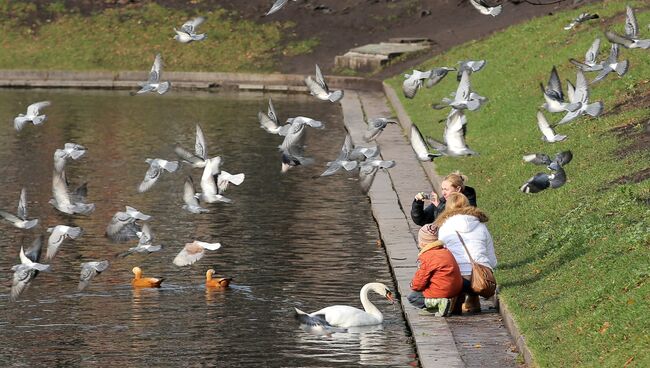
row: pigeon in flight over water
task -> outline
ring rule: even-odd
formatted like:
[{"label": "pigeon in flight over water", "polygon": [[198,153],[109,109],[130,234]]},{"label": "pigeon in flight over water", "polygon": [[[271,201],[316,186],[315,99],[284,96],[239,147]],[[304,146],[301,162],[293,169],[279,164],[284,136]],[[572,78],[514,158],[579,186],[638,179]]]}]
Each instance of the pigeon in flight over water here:
[{"label": "pigeon in flight over water", "polygon": [[14,271],[10,299],[11,301],[15,301],[18,297],[30,284],[33,280],[41,271],[46,272],[50,272],[50,266],[48,265],[38,263],[39,258],[41,253],[43,237],[39,236],[34,241],[29,249],[25,252],[22,246],[19,255],[20,261],[20,265],[15,265],[10,269]]},{"label": "pigeon in flight over water", "polygon": [[135,220],[148,221],[152,217],[145,214],[134,208],[126,205],[126,211],[119,211],[115,213],[106,229],[106,236],[115,241],[120,242],[132,239],[137,238],[137,232],[141,231],[141,226],[136,223]]},{"label": "pigeon in flight over water", "polygon": [[180,267],[192,264],[201,259],[204,255],[206,250],[210,250],[212,251],[217,250],[221,247],[221,243],[209,243],[195,240],[191,243],[186,243],[183,249],[176,256],[173,261],[174,264]]},{"label": "pigeon in flight over water", "polygon": [[204,168],[200,184],[202,192],[194,194],[197,198],[207,203],[224,202],[229,203],[233,201],[220,194],[214,176],[220,172],[221,157],[217,156],[206,160],[206,164]]},{"label": "pigeon in flight over water", "polygon": [[50,199],[49,203],[61,212],[72,215],[76,214],[89,215],[95,210],[95,203],[88,204],[84,203],[86,194],[86,182],[74,191],[72,194],[68,192],[68,185],[64,172],[59,173],[55,171],[53,173],[52,185],[53,199]]},{"label": "pigeon in flight over water", "polygon": [[0,210],[0,216],[12,223],[16,227],[20,229],[28,229],[32,228],[38,224],[39,220],[37,219],[28,220],[27,217],[28,216],[27,209],[26,192],[25,188],[22,188],[17,209],[17,213],[18,214],[14,215],[5,211]]},{"label": "pigeon in flight over water", "polygon": [[598,14],[592,14],[587,12],[583,12],[571,21],[568,25],[563,28],[566,30],[570,30],[574,28],[577,24],[583,23],[589,20],[596,19],[600,18]]},{"label": "pigeon in flight over water", "polygon": [[143,180],[140,184],[138,188],[138,192],[141,193],[149,190],[158,180],[164,171],[172,173],[177,170],[179,165],[177,161],[169,161],[162,159],[157,158],[153,159],[148,158],[144,161],[150,165],[147,171]]},{"label": "pigeon in flight over water", "polygon": [[174,39],[182,43],[189,43],[193,41],[202,41],[207,37],[205,33],[201,34],[196,34],[197,27],[205,21],[205,17],[196,17],[186,22],[182,25],[180,31],[174,28],[175,34]]},{"label": "pigeon in flight over water", "polygon": [[343,90],[338,90],[330,91],[330,90],[326,82],[318,65],[316,63],[315,68],[315,79],[308,75],[305,79],[305,83],[310,90],[310,94],[321,100],[335,102],[337,102],[343,98],[344,94]]},{"label": "pigeon in flight over water", "polygon": [[57,149],[54,154],[54,167],[56,171],[60,173],[64,170],[67,158],[72,158],[73,160],[77,160],[85,154],[87,150],[84,146],[78,144],[72,143],[65,143],[64,148],[62,149]]},{"label": "pigeon in flight over water", "polygon": [[194,153],[189,151],[177,143],[174,150],[176,154],[185,162],[189,163],[193,168],[205,168],[205,161],[208,157],[206,142],[204,134],[199,124],[197,122],[196,127],[195,149]]},{"label": "pigeon in flight over water", "polygon": [[47,232],[51,234],[48,239],[48,245],[45,259],[49,260],[53,259],[64,240],[69,238],[74,240],[78,238],[82,233],[82,229],[79,227],[72,227],[64,225],[57,225],[54,227],[47,228]]},{"label": "pigeon in flight over water", "polygon": [[22,130],[27,123],[32,122],[36,126],[43,124],[46,121],[47,117],[46,115],[39,115],[41,109],[51,105],[50,101],[41,101],[29,105],[25,114],[20,113],[14,120],[14,128],[18,131]]},{"label": "pigeon in flight over water", "polygon": [[200,213],[209,212],[209,210],[205,208],[201,207],[196,194],[192,177],[188,176],[184,182],[183,199],[185,203],[182,208],[191,213],[195,213],[196,214]]},{"label": "pigeon in flight over water", "polygon": [[156,92],[161,95],[167,92],[170,86],[171,85],[169,81],[162,82],[160,81],[162,70],[162,58],[160,53],[157,53],[153,65],[149,74],[149,79],[145,83],[140,83],[141,89],[135,93],[140,94],[150,92]]},{"label": "pigeon in flight over water", "polygon": [[334,161],[327,162],[326,166],[328,167],[319,177],[331,176],[342,168],[348,171],[356,169],[358,165],[358,161],[350,159],[350,153],[352,152],[353,148],[350,135],[348,133],[345,138],[344,143],[338,156]]},{"label": "pigeon in flight over water", "polygon": [[650,48],[650,39],[640,39],[638,33],[638,24],[633,9],[629,6],[626,7],[626,12],[625,35],[623,36],[611,31],[606,31],[605,34],[610,42],[619,44],[629,49],[636,48],[646,49]]},{"label": "pigeon in flight over water", "polygon": [[109,265],[109,262],[105,260],[101,261],[94,261],[82,263],[81,266],[80,280],[78,286],[78,291],[83,291],[89,284],[92,279],[99,274],[107,269]]},{"label": "pigeon in flight over water", "polygon": [[144,223],[142,227],[141,231],[137,232],[136,234],[139,240],[138,245],[130,248],[125,252],[119,255],[123,257],[135,253],[150,253],[162,250],[162,245],[153,245],[154,236],[152,232],[148,223]]},{"label": "pigeon in flight over water", "polygon": [[496,16],[500,14],[502,10],[502,5],[498,5],[493,7],[489,6],[484,0],[470,0],[471,5],[475,7],[481,14],[486,15]]}]

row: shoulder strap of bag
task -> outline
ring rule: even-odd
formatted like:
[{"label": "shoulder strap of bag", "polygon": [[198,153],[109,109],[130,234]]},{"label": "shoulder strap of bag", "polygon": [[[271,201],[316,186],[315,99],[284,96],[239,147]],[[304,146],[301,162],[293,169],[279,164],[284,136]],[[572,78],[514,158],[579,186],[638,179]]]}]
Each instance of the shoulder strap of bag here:
[{"label": "shoulder strap of bag", "polygon": [[471,263],[474,264],[475,262],[472,257],[466,246],[466,245],[463,239],[458,231],[456,231],[457,234],[462,244],[465,249]]}]

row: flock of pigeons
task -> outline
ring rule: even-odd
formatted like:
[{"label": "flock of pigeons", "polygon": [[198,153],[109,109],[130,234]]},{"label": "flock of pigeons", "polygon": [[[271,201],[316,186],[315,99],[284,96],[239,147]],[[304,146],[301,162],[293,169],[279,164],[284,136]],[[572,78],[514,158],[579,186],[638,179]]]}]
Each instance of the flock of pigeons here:
[{"label": "flock of pigeons", "polygon": [[[577,72],[575,85],[567,80],[567,92],[565,96],[556,67],[552,68],[547,86],[540,84],[545,101],[541,107],[551,113],[564,113],[563,117],[555,124],[551,124],[540,109],[537,113],[537,124],[542,134],[542,140],[551,143],[564,141],[568,136],[555,133],[554,128],[570,122],[583,115],[598,117],[602,112],[604,107],[602,101],[589,102],[590,85],[602,80],[612,73],[622,76],[626,74],[629,68],[628,60],[619,61],[619,45],[628,48],[650,48],[650,39],[640,39],[638,35],[638,26],[633,9],[627,6],[626,11],[625,36],[609,31],[605,32],[606,38],[611,41],[610,53],[604,60],[598,61],[600,39],[596,38],[585,54],[585,60],[581,61],[571,58],[570,62],[577,67]],[[439,103],[432,105],[433,109],[452,108],[447,117],[442,142],[429,137],[424,138],[415,124],[411,127],[410,138],[411,144],[419,160],[430,161],[439,156],[469,156],[478,154],[467,146],[465,140],[467,129],[467,119],[464,112],[478,110],[488,99],[474,92],[471,87],[469,77],[472,73],[480,71],[486,64],[485,59],[475,61],[458,61],[458,68],[442,67],[426,71],[413,70],[412,74],[405,74],[402,89],[406,98],[412,99],[423,85],[429,88],[441,81],[450,71],[457,70],[458,89]],[[570,150],[558,153],[552,161],[548,155],[541,153],[524,155],[524,161],[539,165],[546,165],[550,173],[542,172],[536,174],[521,186],[520,190],[525,193],[536,193],[548,188],[557,188],[565,184],[567,179],[563,166],[569,163],[573,156]],[[579,23],[598,18],[597,14],[582,13],[564,28],[571,29]],[[589,83],[584,73],[597,72],[596,77]],[[430,153],[430,148],[437,152]]]},{"label": "flock of pigeons", "polygon": [[[223,194],[230,184],[239,185],[245,180],[245,173],[231,174],[222,169],[222,160],[220,156],[210,157],[202,127],[197,123],[194,150],[190,150],[177,143],[174,149],[181,162],[159,158],[145,158],[148,168],[141,183],[136,187],[139,193],[150,190],[162,176],[177,172],[183,166],[202,170],[200,185],[201,192],[196,192],[191,174],[186,177],[183,188],[183,209],[194,214],[209,212],[202,204],[225,203],[233,202]],[[306,127],[324,130],[324,124],[314,119],[302,116],[287,119],[284,125],[280,123],[271,99],[267,113],[258,113],[260,126],[268,132],[285,138],[279,146],[282,173],[296,166],[311,164],[314,160],[304,155],[304,142]],[[95,209],[95,203],[86,203],[87,191],[86,182],[72,191],[64,169],[68,160],[77,160],[86,154],[87,148],[77,143],[66,143],[64,147],[55,151],[54,156],[52,184],[53,197],[49,202],[58,212],[74,216],[89,216]],[[154,243],[154,236],[148,222],[152,217],[130,206],[126,206],[125,211],[116,212],[107,226],[105,235],[114,242],[124,242],[137,239],[139,244],[118,255],[124,257],[134,253],[149,253],[161,250],[162,246]],[[353,147],[349,134],[337,159],[327,163],[327,169],[319,176],[330,176],[342,168],[348,171],[357,170],[363,193],[368,191],[378,169],[394,167],[395,161],[382,161],[378,147]],[[41,234],[26,251],[22,246],[19,254],[20,264],[11,267],[14,272],[10,300],[15,300],[41,271],[50,271],[50,265],[39,263],[44,238]],[[52,260],[66,239],[77,239],[84,233],[80,227],[57,225],[47,228],[48,236],[45,261]],[[202,258],[206,251],[214,251],[221,247],[221,243],[210,243],[194,240],[183,247],[172,261],[176,266],[184,266],[193,264]],[[341,100],[344,94],[343,90],[330,90],[320,69],[316,64],[315,75],[306,77],[304,82],[312,95],[321,100],[335,103]],[[162,56],[157,54],[146,82],[140,83],[140,90],[131,94],[156,93],[161,95],[170,90],[170,81],[161,81],[162,65]],[[35,227],[40,220],[28,218],[26,191],[22,188],[16,214],[0,210],[0,216],[19,229],[27,230]],[[41,111],[51,104],[48,100],[29,105],[25,114],[19,114],[14,120],[14,127],[18,132],[31,123],[38,127],[48,119]],[[206,34],[197,34],[197,28],[205,21],[205,17],[197,17],[186,22],[176,33],[175,39],[181,43],[206,40]],[[93,278],[108,268],[108,260],[82,262],[78,291],[83,290]],[[385,118],[378,118],[370,121],[365,137],[366,143],[375,140],[386,126],[397,121]],[[142,270],[135,266],[133,285],[146,285],[140,277]],[[160,286],[160,282],[148,283],[153,286]]]}]

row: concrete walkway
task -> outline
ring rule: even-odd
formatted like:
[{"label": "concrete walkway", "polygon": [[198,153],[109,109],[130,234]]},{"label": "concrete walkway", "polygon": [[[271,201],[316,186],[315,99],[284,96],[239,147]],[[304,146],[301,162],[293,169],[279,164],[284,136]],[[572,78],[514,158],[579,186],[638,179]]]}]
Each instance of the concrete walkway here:
[{"label": "concrete walkway", "polygon": [[[517,350],[513,341],[503,324],[501,316],[491,302],[482,301],[483,313],[446,318],[418,314],[419,310],[408,303],[406,297],[410,292],[409,283],[416,269],[417,251],[416,238],[419,227],[410,220],[410,208],[415,193],[430,190],[433,186],[430,177],[434,180],[432,164],[422,165],[415,157],[408,140],[410,121],[402,112],[398,129],[392,126],[385,129],[378,141],[383,159],[396,161],[397,165],[387,172],[378,172],[369,194],[373,211],[396,281],[406,319],[411,329],[421,367],[516,367]],[[366,129],[366,118],[393,116],[384,92],[347,91],[342,103],[345,124],[355,145],[365,145],[361,137]],[[385,92],[389,95],[394,91],[389,89]]]}]

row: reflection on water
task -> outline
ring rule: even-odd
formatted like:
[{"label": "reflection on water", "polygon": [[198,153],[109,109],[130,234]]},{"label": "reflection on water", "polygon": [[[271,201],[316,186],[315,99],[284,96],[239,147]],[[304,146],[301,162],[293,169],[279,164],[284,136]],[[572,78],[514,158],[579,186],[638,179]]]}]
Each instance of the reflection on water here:
[{"label": "reflection on water", "polygon": [[[401,366],[410,363],[413,352],[400,310],[378,296],[370,297],[385,315],[385,325],[365,330],[319,335],[302,330],[293,317],[293,306],[309,312],[335,303],[360,307],[359,290],[366,282],[379,281],[394,288],[382,248],[377,247],[378,234],[366,197],[360,194],[356,181],[345,175],[313,180],[325,167],[323,163],[337,157],[344,135],[340,106],[311,100],[308,96],[274,96],[274,103],[281,120],[300,114],[324,121],[327,129],[308,131],[306,152],[316,160],[315,166],[296,168],[283,176],[277,147],[283,138],[268,134],[258,126],[256,114],[266,109],[267,95],[180,94],[129,97],[125,92],[86,91],[2,90],[0,98],[0,178],[0,208],[15,211],[21,187],[27,188],[29,218],[39,218],[42,224],[29,231],[20,231],[3,221],[0,225],[0,266],[5,281],[0,292],[0,366],[46,365],[51,366],[165,366],[214,365],[227,367],[256,366]],[[175,159],[172,148],[176,142],[193,148],[195,122],[201,122],[210,154],[223,157],[223,168],[231,173],[245,172],[247,178],[240,187],[231,186],[226,194],[234,203],[208,205],[211,213],[196,215],[182,211],[182,184],[190,173],[198,184],[201,173],[184,166],[177,174],[164,175],[150,191],[139,195],[136,190],[147,169],[145,158]],[[53,273],[42,273],[14,304],[8,301],[13,265],[18,263],[20,245],[28,246],[36,235],[57,224],[81,226],[85,233],[75,241],[64,241],[51,264]],[[89,148],[85,157],[67,164],[67,176],[73,186],[88,182],[88,202],[98,206],[91,216],[64,216],[50,207],[53,152],[67,142],[76,142]],[[127,204],[153,216],[150,225],[162,252],[116,257],[137,242],[113,244],[104,237],[105,228],[115,211],[122,211]],[[208,252],[197,264],[179,269],[171,261],[185,243],[195,239],[222,243],[220,251]],[[53,105],[43,110],[49,118],[41,127],[27,126],[19,133],[12,128],[13,117],[32,102],[51,99]],[[112,264],[82,292],[76,292],[81,262],[106,259]],[[132,267],[141,266],[145,276],[166,278],[161,289],[131,289]],[[235,277],[230,288],[225,290],[204,288],[206,269],[214,268],[217,276]]]}]

